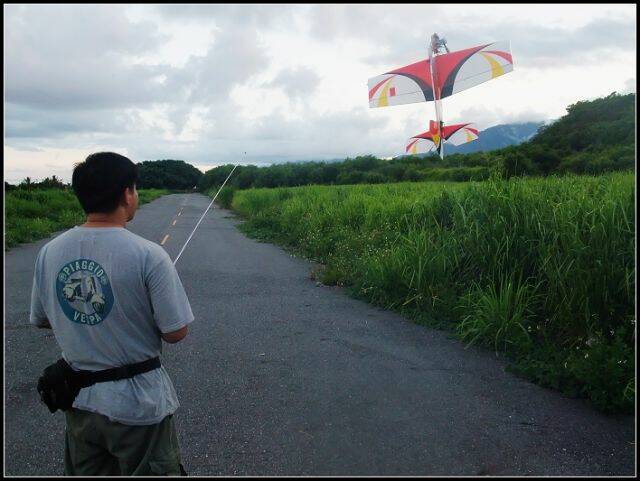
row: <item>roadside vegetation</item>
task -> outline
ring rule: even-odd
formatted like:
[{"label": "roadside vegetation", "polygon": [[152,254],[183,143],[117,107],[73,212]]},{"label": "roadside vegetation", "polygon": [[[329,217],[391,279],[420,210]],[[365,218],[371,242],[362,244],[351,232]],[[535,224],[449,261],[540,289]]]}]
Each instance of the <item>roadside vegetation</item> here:
[{"label": "roadside vegetation", "polygon": [[[47,237],[54,232],[84,223],[85,215],[79,203],[72,190],[64,185],[52,187],[49,178],[44,187],[30,182],[24,182],[18,187],[5,185],[5,250],[25,242],[30,242]],[[139,204],[144,204],[161,196],[171,193],[167,190],[153,189],[139,190]]]},{"label": "roadside vegetation", "polygon": [[464,343],[482,345],[510,358],[512,370],[542,385],[558,389],[570,395],[588,398],[604,412],[632,412],[635,398],[635,243],[634,174],[611,173],[598,176],[575,175],[504,179],[497,176],[483,182],[456,183],[436,182],[236,190],[227,188],[220,201],[248,220],[242,227],[249,234],[287,247],[325,266],[317,275],[324,283],[346,286],[353,295],[384,307],[396,310],[420,323],[452,330]]}]

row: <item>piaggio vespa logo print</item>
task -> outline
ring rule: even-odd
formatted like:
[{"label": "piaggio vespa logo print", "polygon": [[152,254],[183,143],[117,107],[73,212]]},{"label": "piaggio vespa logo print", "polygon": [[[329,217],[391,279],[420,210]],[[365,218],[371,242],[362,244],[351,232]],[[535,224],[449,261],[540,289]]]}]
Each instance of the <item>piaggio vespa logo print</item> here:
[{"label": "piaggio vespa logo print", "polygon": [[80,259],[65,264],[58,273],[56,281],[56,292],[59,303],[67,318],[73,322],[89,325],[95,325],[101,323],[108,315],[113,307],[114,299],[109,279],[101,265],[94,261],[87,259]]}]

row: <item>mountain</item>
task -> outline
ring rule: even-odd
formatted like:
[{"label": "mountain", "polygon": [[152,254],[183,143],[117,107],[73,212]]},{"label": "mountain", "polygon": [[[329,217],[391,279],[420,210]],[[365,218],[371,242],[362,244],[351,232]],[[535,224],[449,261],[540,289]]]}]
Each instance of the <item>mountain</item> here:
[{"label": "mountain", "polygon": [[450,144],[445,144],[445,154],[459,153],[463,154],[475,152],[495,150],[512,145],[516,145],[529,140],[535,135],[544,122],[526,122],[528,123],[507,124],[499,125],[480,131],[478,139],[472,142],[458,146],[454,146]]}]

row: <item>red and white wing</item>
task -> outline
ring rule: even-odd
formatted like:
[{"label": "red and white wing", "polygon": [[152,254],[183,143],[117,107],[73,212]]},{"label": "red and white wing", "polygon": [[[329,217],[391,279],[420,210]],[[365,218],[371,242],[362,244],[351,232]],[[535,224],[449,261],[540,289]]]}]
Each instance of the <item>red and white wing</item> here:
[{"label": "red and white wing", "polygon": [[386,73],[372,78],[368,80],[369,100],[369,105],[371,108],[382,107],[429,101],[433,100],[433,90],[431,84],[431,76],[428,60],[424,60]]},{"label": "red and white wing", "polygon": [[404,152],[409,155],[413,154],[417,154],[428,153],[436,150],[436,146],[432,139],[426,138],[412,137],[408,142]]},{"label": "red and white wing", "polygon": [[[440,94],[438,98],[442,99],[505,74],[513,70],[513,63],[509,41],[501,41],[435,56],[434,60],[438,83],[435,87]],[[369,104],[371,108],[430,101],[434,100],[432,80],[430,69],[430,63],[427,59],[388,72],[368,80]]]},{"label": "red and white wing", "polygon": [[[430,130],[417,135],[409,139],[405,149],[406,154],[415,154],[426,153],[437,150],[439,135],[438,123],[430,120]],[[478,139],[479,133],[474,124],[470,123],[445,125],[442,130],[442,134],[445,142],[457,146]]]},{"label": "red and white wing", "polygon": [[446,143],[454,145],[461,145],[478,139],[479,133],[474,124],[468,123],[470,124],[462,124],[447,126],[444,127],[444,135]]},{"label": "red and white wing", "polygon": [[435,57],[439,83],[438,87],[441,93],[441,98],[444,98],[510,72],[513,70],[513,63],[509,41],[501,41],[446,54]]}]

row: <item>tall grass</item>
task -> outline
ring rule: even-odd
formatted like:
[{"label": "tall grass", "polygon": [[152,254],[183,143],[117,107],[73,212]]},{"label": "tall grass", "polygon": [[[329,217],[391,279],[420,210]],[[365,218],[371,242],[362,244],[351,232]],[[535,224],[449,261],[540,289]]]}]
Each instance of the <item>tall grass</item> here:
[{"label": "tall grass", "polygon": [[635,258],[634,176],[624,172],[597,177],[571,176],[563,178],[492,180],[468,184],[448,183],[408,183],[362,186],[324,186],[236,191],[231,206],[248,220],[244,228],[254,235],[279,242],[325,264],[324,281],[349,286],[352,293],[384,307],[395,309],[423,323],[450,327],[467,343],[483,344],[512,358],[512,369],[546,386],[555,387],[573,395],[589,397],[603,411],[627,411],[633,408],[635,320]]},{"label": "tall grass", "polygon": [[[34,241],[48,236],[52,233],[84,222],[85,215],[73,191],[64,189],[20,189],[5,192],[5,250],[21,243]],[[166,190],[152,189],[139,190],[139,204],[144,204],[170,192]]]}]

